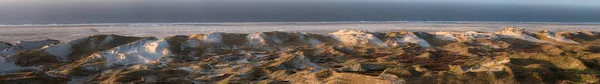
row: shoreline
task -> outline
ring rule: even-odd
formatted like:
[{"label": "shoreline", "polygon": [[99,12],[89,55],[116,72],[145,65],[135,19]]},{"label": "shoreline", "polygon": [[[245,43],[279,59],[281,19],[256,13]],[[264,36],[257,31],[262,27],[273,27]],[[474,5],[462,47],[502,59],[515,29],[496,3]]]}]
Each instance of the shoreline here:
[{"label": "shoreline", "polygon": [[204,34],[212,32],[239,33],[244,33],[267,32],[273,31],[292,32],[326,33],[330,33],[342,29],[351,29],[371,31],[376,32],[399,31],[401,30],[406,31],[433,32],[438,31],[470,31],[493,32],[505,27],[517,27],[526,29],[530,31],[535,31],[548,30],[552,31],[581,30],[586,30],[598,32],[600,31],[600,23],[596,24],[586,24],[580,23],[576,24],[556,23],[519,23],[497,22],[427,22],[421,21],[423,22],[300,22],[294,23],[292,22],[272,23],[196,23],[183,24],[181,23],[167,23],[170,24],[178,24],[176,25],[156,25],[152,26],[151,24],[117,25],[110,26],[106,25],[75,25],[61,26],[57,25],[51,26],[0,26],[0,41],[15,43],[19,41],[35,41],[49,39],[54,39],[64,41],[95,35],[108,35],[113,34],[118,35],[144,37],[153,37],[162,38],[166,36],[200,34]]},{"label": "shoreline", "polygon": [[70,27],[93,26],[195,26],[218,25],[276,25],[297,24],[305,25],[312,24],[376,24],[387,23],[410,24],[419,23],[442,24],[551,24],[574,25],[600,25],[600,22],[544,22],[512,21],[324,21],[318,22],[319,21],[315,22],[184,22],[162,23],[76,23],[70,24],[72,23],[60,24],[0,24],[0,28],[3,27]]}]

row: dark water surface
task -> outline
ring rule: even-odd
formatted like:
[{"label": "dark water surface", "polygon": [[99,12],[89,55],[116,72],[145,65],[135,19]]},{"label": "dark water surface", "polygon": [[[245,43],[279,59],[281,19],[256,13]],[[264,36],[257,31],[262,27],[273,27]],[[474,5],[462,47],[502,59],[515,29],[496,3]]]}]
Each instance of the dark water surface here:
[{"label": "dark water surface", "polygon": [[312,22],[335,21],[491,21],[524,22],[600,22],[600,6],[594,6],[571,4],[566,5],[538,4],[532,2],[526,3],[507,3],[485,2],[438,2],[416,1],[371,1],[367,0],[361,1],[343,1],[339,0],[319,1],[306,1],[284,0],[283,1],[261,0],[197,1],[155,1],[131,0],[129,1],[89,1],[35,2],[10,2],[0,3],[0,24],[9,24],[13,25],[24,24],[72,24],[95,23],[170,23],[193,22]]}]

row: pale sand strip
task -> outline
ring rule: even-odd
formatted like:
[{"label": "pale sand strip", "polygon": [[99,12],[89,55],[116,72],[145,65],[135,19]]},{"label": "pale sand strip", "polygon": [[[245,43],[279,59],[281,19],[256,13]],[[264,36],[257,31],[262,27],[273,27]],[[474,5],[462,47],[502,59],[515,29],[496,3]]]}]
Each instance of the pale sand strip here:
[{"label": "pale sand strip", "polygon": [[244,33],[260,32],[271,31],[287,31],[302,32],[325,33],[333,32],[342,29],[354,29],[380,32],[401,30],[414,31],[422,31],[426,32],[435,31],[467,31],[471,30],[476,31],[493,32],[502,28],[510,26],[519,27],[533,31],[539,31],[545,29],[552,31],[573,30],[581,30],[600,31],[600,24],[577,24],[535,23],[495,23],[491,22],[481,23],[438,23],[416,22],[374,22],[370,23],[294,23],[290,24],[272,23],[225,23],[222,25],[216,25],[172,26],[89,26],[45,26],[4,26],[0,27],[0,41],[10,42],[13,43],[24,40],[25,41],[41,40],[46,39],[54,39],[62,41],[85,37],[98,34],[113,34],[131,36],[152,36],[160,38],[165,36],[186,35],[202,33],[217,32]]}]

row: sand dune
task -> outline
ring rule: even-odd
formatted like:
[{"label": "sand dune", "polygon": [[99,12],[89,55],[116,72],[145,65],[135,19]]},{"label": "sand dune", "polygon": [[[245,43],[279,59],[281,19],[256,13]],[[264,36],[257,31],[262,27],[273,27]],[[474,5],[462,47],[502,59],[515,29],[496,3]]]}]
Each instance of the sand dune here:
[{"label": "sand dune", "polygon": [[387,83],[540,83],[598,83],[599,79],[597,75],[600,63],[600,47],[596,46],[600,43],[600,33],[591,31],[558,31],[542,30],[538,32],[515,27],[507,27],[493,32],[457,31],[424,32],[412,31],[372,31],[348,29],[342,29],[336,32],[324,33],[284,32],[279,31],[246,33],[215,32],[206,34],[200,34],[169,36],[159,38],[112,35],[94,35],[63,42],[55,40],[25,41],[13,44],[5,43],[1,44],[0,71],[0,83],[134,83]]}]

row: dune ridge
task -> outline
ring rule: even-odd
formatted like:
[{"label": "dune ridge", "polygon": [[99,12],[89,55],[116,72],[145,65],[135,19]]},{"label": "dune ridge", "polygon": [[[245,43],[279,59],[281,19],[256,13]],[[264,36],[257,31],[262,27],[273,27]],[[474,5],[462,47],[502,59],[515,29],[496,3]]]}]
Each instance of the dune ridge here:
[{"label": "dune ridge", "polygon": [[161,38],[149,37],[137,37],[113,35],[96,35],[69,41],[62,42],[55,40],[25,41],[14,44],[0,42],[0,77],[1,83],[145,83],[398,83],[532,83],[598,83],[600,70],[600,33],[588,31],[551,31],[545,30],[534,32],[514,27],[508,27],[494,32],[480,32],[476,31],[456,32],[443,31],[433,32],[414,32],[402,31],[372,32],[360,30],[344,29],[335,32],[322,34],[299,32],[260,32],[247,34],[216,32],[205,34],[195,34],[187,36],[180,35]]}]

